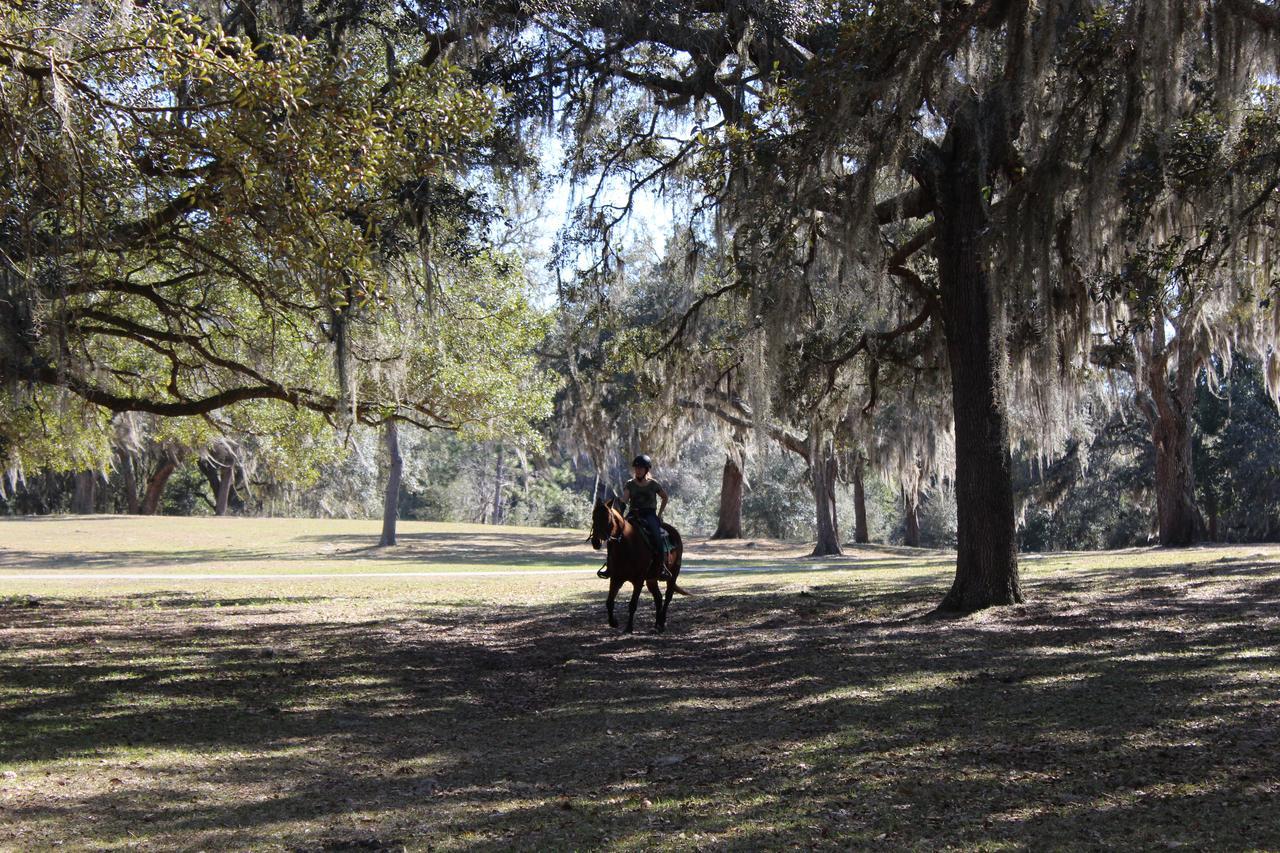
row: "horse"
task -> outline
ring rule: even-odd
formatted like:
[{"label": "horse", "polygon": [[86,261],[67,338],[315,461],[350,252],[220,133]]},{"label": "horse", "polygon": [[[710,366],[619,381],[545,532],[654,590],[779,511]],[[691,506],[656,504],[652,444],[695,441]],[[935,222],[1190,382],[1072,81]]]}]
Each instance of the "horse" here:
[{"label": "horse", "polygon": [[611,500],[596,502],[593,512],[592,529],[589,539],[595,551],[606,545],[610,585],[606,606],[610,627],[617,628],[619,624],[614,614],[614,606],[617,593],[624,583],[630,582],[633,586],[626,631],[632,633],[634,625],[634,618],[642,588],[647,585],[654,598],[656,610],[656,631],[661,634],[665,628],[667,611],[673,594],[689,595],[675,582],[681,567],[683,546],[678,530],[663,522],[663,528],[668,532],[673,548],[667,556],[667,567],[672,579],[666,581],[665,600],[660,590],[658,577],[653,571],[653,551],[641,529],[623,517]]}]

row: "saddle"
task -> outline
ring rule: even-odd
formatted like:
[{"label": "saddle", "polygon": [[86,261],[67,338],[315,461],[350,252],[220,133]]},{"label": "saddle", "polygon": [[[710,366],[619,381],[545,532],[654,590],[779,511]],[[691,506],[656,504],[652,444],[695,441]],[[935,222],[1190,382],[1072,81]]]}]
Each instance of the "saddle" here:
[{"label": "saddle", "polygon": [[637,523],[633,516],[628,515],[628,520],[632,521],[635,527],[641,534],[646,541],[650,548],[661,553],[664,558],[675,548],[671,541],[671,532],[672,528],[664,522],[660,522],[661,539],[661,543],[654,543],[650,533],[646,526]]}]

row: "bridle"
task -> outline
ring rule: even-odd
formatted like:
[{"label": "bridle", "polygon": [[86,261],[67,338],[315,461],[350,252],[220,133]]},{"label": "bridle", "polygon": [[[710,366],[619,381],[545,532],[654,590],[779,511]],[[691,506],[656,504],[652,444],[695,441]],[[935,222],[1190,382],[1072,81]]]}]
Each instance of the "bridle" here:
[{"label": "bridle", "polygon": [[[602,545],[614,544],[620,542],[625,531],[625,521],[618,512],[607,504],[601,504],[608,515],[609,531],[606,536],[597,536],[596,529],[596,520],[593,512],[592,528],[586,540],[590,544],[597,549]],[[617,523],[620,519],[624,523]]]},{"label": "bridle", "polygon": [[622,541],[622,536],[625,531],[625,521],[617,511],[607,504],[603,503],[598,505],[607,513],[609,528],[608,534],[602,537],[597,535],[598,518],[593,508],[592,529],[586,540],[596,551],[603,545],[606,550],[606,560],[597,571],[597,575],[602,578],[607,578],[608,565],[613,545]]}]

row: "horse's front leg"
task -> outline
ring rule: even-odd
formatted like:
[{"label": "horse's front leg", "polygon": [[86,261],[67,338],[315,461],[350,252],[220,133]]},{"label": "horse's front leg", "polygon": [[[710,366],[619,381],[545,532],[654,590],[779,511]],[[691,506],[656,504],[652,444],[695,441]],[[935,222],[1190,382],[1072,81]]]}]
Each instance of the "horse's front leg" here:
[{"label": "horse's front leg", "polygon": [[633,591],[629,605],[629,614],[627,627],[626,629],[627,633],[632,633],[634,629],[634,618],[638,603],[643,587],[643,582],[639,581],[633,581]]},{"label": "horse's front leg", "polygon": [[615,628],[620,627],[614,612],[615,599],[623,583],[622,579],[615,577],[611,577],[609,590],[606,603],[607,614],[610,627]]},{"label": "horse's front leg", "polygon": [[653,597],[655,605],[655,629],[657,633],[662,633],[665,625],[665,614],[662,602],[662,594],[658,582],[656,578],[650,577],[647,581],[647,585]]}]

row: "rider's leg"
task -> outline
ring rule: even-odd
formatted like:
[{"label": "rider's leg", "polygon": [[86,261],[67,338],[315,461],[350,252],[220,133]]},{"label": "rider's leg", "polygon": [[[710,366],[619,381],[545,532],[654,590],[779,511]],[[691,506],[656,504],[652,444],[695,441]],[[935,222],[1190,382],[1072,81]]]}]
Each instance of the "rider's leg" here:
[{"label": "rider's leg", "polygon": [[654,558],[653,562],[655,570],[659,577],[664,580],[670,579],[670,574],[665,563],[665,555],[662,551],[662,534],[660,521],[656,513],[651,510],[636,514],[638,518],[650,533],[650,541],[654,551]]}]

